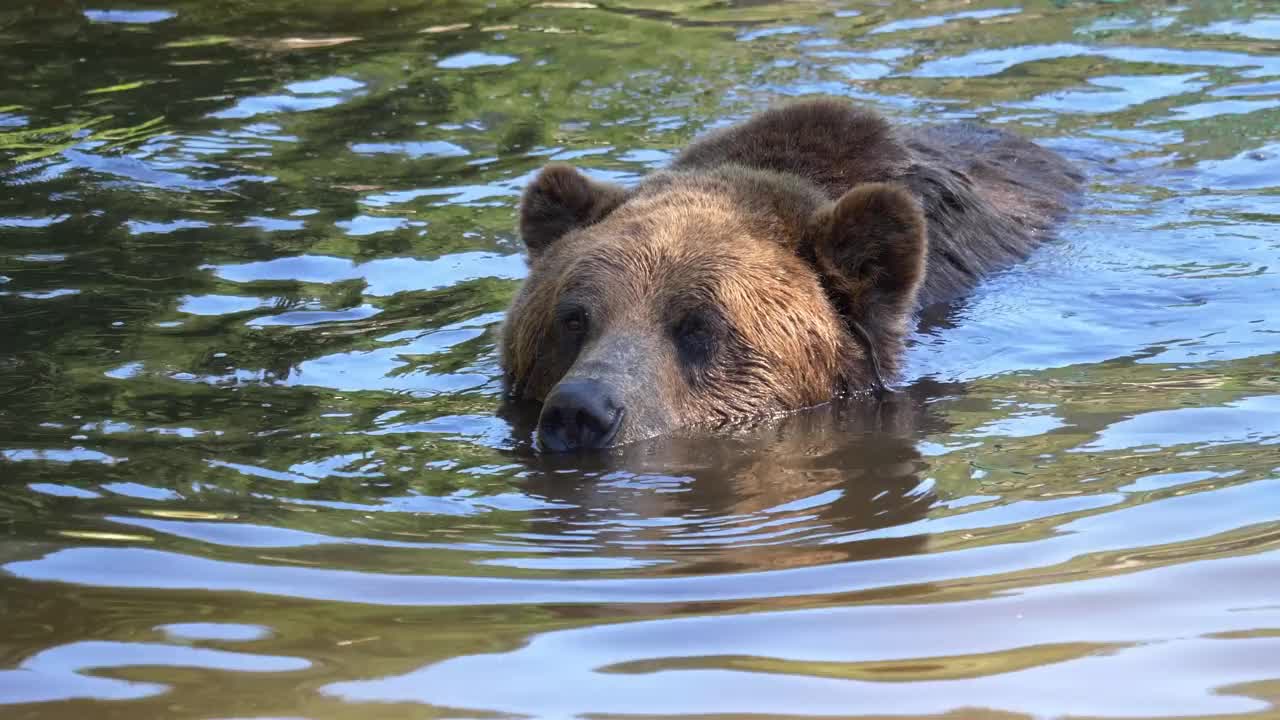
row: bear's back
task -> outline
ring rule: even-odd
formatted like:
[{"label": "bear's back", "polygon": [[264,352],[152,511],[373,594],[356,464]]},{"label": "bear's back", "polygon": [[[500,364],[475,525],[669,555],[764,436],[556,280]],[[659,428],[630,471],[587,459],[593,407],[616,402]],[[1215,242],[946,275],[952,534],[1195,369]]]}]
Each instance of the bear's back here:
[{"label": "bear's back", "polygon": [[672,163],[671,169],[679,171],[709,170],[726,165],[736,165],[800,176],[816,185],[833,201],[856,184],[890,180],[903,174],[912,162],[911,153],[897,137],[892,126],[876,113],[841,101],[822,99],[791,103],[765,111],[740,124],[710,133],[694,141]]},{"label": "bear's back", "polygon": [[972,288],[983,276],[1020,261],[1052,234],[1054,222],[1064,215],[1081,192],[1083,177],[1065,158],[1022,137],[1006,131],[968,123],[955,123],[903,129],[899,136],[915,158],[910,168],[896,180],[907,186],[921,200],[928,223],[930,247],[928,273],[918,304],[924,306],[953,299]]},{"label": "bear's back", "polygon": [[823,99],[798,102],[767,111],[742,124],[708,134],[691,144],[672,164],[672,170],[693,172],[734,165],[798,176],[810,182],[833,200],[860,183],[893,182],[909,188],[921,202],[928,222],[929,254],[926,278],[919,297],[920,307],[950,300],[970,289],[982,276],[1021,260],[1051,233],[1053,221],[1064,215],[1080,191],[1083,177],[1065,158],[1015,134],[966,122],[909,128],[894,127],[876,113],[839,100]]}]

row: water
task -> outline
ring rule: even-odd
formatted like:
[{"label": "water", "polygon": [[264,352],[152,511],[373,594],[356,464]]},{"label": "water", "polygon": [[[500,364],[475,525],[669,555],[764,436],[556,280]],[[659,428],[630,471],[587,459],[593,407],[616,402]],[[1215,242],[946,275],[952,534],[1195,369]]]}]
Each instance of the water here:
[{"label": "water", "polygon": [[[0,438],[0,714],[7,718],[263,718],[891,716],[1277,717],[1280,696],[1280,17],[1273,3],[951,2],[706,3],[300,2],[24,2],[0,9]],[[560,158],[624,183],[662,164],[694,135],[787,97],[821,93],[857,98],[900,121],[972,118],[1018,130],[1073,157],[1092,177],[1086,203],[1054,243],[929,322],[916,336],[901,391],[885,406],[838,405],[715,437],[683,437],[605,457],[540,459],[530,453],[525,423],[499,415],[494,329],[524,270],[512,215],[519,188],[543,162]]]}]

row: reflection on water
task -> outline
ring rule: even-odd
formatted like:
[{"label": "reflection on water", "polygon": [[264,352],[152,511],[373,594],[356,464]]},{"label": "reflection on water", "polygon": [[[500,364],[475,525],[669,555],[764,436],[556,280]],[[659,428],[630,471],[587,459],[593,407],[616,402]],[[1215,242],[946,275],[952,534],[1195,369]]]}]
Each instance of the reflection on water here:
[{"label": "reflection on water", "polygon": [[[18,1],[0,9],[0,68],[13,80],[0,96],[0,636],[0,698],[6,718],[303,717],[885,716],[987,711],[1037,717],[1275,716],[1280,696],[1280,331],[1279,14],[1267,3],[656,3],[268,2],[230,6],[181,0],[143,6],[111,1],[94,5]],[[525,269],[511,225],[520,187],[543,162],[564,159],[622,184],[662,165],[691,137],[785,97],[818,93],[858,98],[902,122],[970,118],[1018,129],[1075,158],[1092,176],[1087,203],[1054,244],[921,323],[901,392],[880,403],[841,404],[704,436],[676,436],[597,457],[538,457],[529,450],[527,412],[499,416],[494,330]]]}]

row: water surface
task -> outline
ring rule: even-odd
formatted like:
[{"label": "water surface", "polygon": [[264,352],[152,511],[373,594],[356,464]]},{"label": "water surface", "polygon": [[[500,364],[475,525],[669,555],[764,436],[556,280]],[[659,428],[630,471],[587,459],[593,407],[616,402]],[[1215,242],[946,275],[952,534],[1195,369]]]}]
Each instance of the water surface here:
[{"label": "water surface", "polygon": [[[427,2],[423,0],[77,3],[24,0],[0,8],[0,297],[0,712],[14,718],[828,717],[881,716],[1276,717],[1280,696],[1280,17],[1273,3],[951,2]],[[561,159],[623,184],[663,165],[692,137],[786,98],[816,94],[852,97],[903,123],[969,118],[1020,131],[1070,156],[1090,173],[1089,196],[1057,240],[926,323],[914,338],[906,379],[886,404],[844,403],[707,437],[684,436],[596,458],[537,458],[521,421],[500,415],[494,330],[525,269],[512,217],[520,188],[543,162]]]}]

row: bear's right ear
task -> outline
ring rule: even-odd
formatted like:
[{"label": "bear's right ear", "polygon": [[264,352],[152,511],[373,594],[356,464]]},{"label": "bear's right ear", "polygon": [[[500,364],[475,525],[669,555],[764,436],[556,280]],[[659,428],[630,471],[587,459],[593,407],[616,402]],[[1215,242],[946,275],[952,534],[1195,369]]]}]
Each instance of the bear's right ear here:
[{"label": "bear's right ear", "polygon": [[520,233],[531,257],[535,258],[548,247],[571,230],[598,222],[624,201],[627,191],[616,185],[591,180],[569,165],[556,163],[545,166],[523,192],[520,211]]}]

